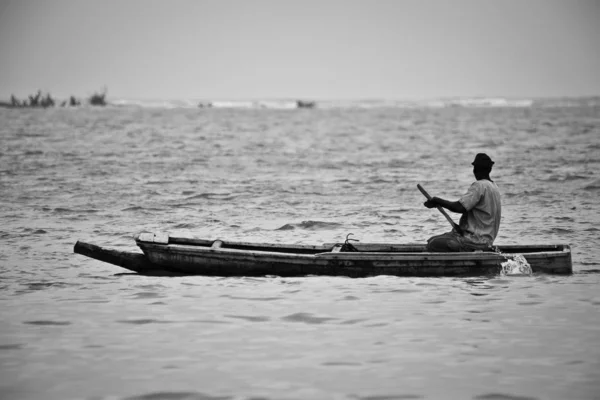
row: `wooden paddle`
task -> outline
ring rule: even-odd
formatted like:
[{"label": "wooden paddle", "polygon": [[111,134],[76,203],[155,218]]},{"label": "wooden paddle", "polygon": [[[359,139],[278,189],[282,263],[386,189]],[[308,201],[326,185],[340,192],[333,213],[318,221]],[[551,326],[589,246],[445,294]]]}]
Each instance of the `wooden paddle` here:
[{"label": "wooden paddle", "polygon": [[[445,211],[441,206],[437,206],[436,208],[442,213],[451,225],[455,231],[456,230],[460,235],[463,235],[463,231],[452,219]],[[420,184],[416,184],[418,188],[424,196],[431,202],[432,198]]]}]

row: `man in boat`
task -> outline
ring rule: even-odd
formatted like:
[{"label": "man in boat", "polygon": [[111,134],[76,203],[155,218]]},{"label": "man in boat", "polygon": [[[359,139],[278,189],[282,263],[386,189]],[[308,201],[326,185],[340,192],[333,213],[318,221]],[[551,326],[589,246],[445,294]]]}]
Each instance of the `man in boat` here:
[{"label": "man in boat", "polygon": [[440,206],[453,212],[462,214],[459,224],[460,233],[454,229],[450,232],[430,238],[427,244],[427,250],[433,252],[448,252],[490,250],[499,230],[501,215],[501,199],[498,187],[489,177],[494,163],[487,154],[478,153],[473,162],[473,172],[476,180],[459,200],[453,202],[436,197],[423,203],[428,209]]}]

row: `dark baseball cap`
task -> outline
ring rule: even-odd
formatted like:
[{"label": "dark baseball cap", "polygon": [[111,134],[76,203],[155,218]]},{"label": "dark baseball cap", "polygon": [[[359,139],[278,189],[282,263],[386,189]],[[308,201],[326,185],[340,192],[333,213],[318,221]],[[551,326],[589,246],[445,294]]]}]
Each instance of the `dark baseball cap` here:
[{"label": "dark baseball cap", "polygon": [[488,155],[484,153],[478,153],[472,163],[472,165],[477,166],[487,167],[491,167],[494,163]]}]

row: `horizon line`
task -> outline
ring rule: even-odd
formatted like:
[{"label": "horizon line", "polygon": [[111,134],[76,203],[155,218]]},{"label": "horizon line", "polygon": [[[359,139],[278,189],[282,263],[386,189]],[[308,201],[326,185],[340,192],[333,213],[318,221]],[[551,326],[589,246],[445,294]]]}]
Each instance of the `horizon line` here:
[{"label": "horizon line", "polygon": [[[333,97],[289,96],[281,97],[267,96],[263,97],[221,96],[159,96],[155,97],[122,95],[112,95],[106,90],[106,99],[156,100],[178,100],[183,99],[205,101],[314,101],[419,101],[463,99],[504,99],[527,100],[550,99],[587,99],[600,98],[600,93],[596,94],[568,95],[511,95],[447,95],[415,97],[386,97],[388,96],[376,97],[371,96],[363,97]],[[99,92],[77,96],[72,94],[68,95],[58,95],[57,98],[82,97],[90,97]],[[14,92],[4,98],[10,100],[12,96],[19,98]],[[39,90],[43,95],[49,95],[53,96],[51,92]],[[38,89],[36,91],[24,96],[34,95],[38,93]]]}]

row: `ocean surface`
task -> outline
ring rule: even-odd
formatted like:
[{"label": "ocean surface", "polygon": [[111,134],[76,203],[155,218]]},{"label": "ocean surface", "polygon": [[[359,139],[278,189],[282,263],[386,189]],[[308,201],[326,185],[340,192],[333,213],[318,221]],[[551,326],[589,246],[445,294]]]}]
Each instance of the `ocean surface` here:
[{"label": "ocean surface", "polygon": [[[122,104],[103,108],[0,109],[0,399],[254,400],[299,399],[347,399],[368,400],[435,399],[519,400],[532,399],[600,399],[600,105],[593,103],[555,103],[537,108],[534,103],[405,107],[381,102],[369,107],[337,106],[297,109],[282,107],[218,107],[136,106]],[[386,276],[358,279],[339,277],[280,278],[145,277],[72,253],[77,239],[122,250],[136,250],[133,234],[143,231],[190,233],[210,239],[313,244],[342,241],[349,232],[362,242],[423,243],[430,236],[450,230],[447,221],[435,210],[426,209],[416,183],[420,183],[433,195],[456,200],[473,181],[471,162],[477,152],[487,152],[496,162],[492,175],[503,195],[503,217],[497,244],[571,244],[573,252],[574,275],[490,276],[463,278],[403,278]]]}]

